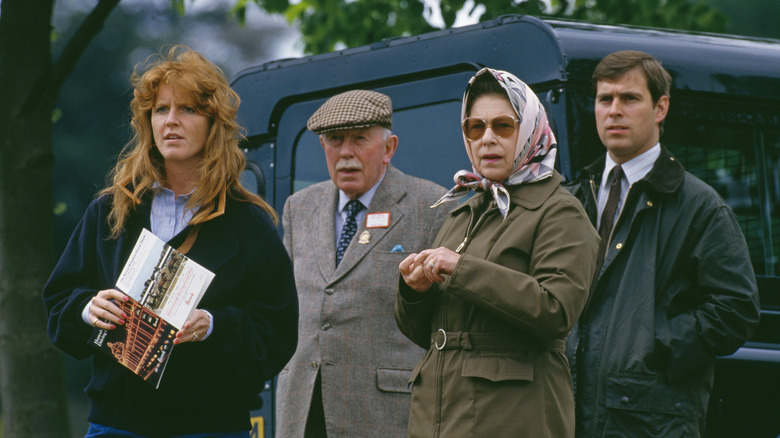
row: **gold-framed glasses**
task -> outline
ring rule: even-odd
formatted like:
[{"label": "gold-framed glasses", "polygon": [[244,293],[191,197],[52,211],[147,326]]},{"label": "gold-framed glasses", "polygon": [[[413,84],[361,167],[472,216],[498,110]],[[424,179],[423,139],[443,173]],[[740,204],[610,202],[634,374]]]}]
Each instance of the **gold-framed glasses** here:
[{"label": "gold-framed glasses", "polygon": [[467,118],[462,121],[462,128],[466,138],[473,141],[481,139],[489,126],[495,135],[502,138],[508,138],[512,136],[521,121],[511,116],[498,116],[489,121],[479,118],[471,117]]}]

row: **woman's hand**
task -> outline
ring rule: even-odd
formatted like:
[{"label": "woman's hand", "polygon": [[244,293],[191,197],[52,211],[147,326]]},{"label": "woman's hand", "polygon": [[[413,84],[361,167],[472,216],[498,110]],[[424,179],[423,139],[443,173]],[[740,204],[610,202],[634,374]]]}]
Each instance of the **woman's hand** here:
[{"label": "woman's hand", "polygon": [[119,301],[128,301],[129,297],[116,289],[100,290],[97,295],[92,298],[89,313],[89,320],[93,326],[103,329],[112,330],[116,328],[116,324],[123,325],[128,317],[116,303]]},{"label": "woman's hand", "polygon": [[399,265],[399,269],[406,284],[414,290],[421,293],[427,292],[434,283],[425,276],[423,266],[415,261],[418,255],[417,253],[412,253],[403,260]]},{"label": "woman's hand", "polygon": [[434,249],[428,249],[418,253],[414,253],[410,255],[400,263],[399,268],[403,277],[405,282],[414,290],[418,292],[427,292],[434,282],[440,282],[446,279],[442,275],[451,275],[455,268],[459,259],[460,255],[447,248],[441,247]]},{"label": "woman's hand", "polygon": [[200,309],[196,309],[185,323],[182,329],[176,333],[176,336],[173,342],[176,345],[188,342],[195,342],[203,340],[208,332],[210,325],[210,318],[208,313]]}]

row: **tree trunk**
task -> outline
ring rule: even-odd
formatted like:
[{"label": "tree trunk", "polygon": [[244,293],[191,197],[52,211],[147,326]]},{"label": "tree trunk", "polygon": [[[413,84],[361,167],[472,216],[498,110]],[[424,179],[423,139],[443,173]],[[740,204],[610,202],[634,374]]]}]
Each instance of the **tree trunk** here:
[{"label": "tree trunk", "polygon": [[51,271],[54,248],[51,175],[52,157],[50,136],[51,126],[51,111],[36,108],[14,116],[11,127],[0,123],[3,139],[0,157],[0,393],[6,437],[70,437],[70,431],[63,356],[50,342],[45,331],[46,321],[41,295],[42,288]]},{"label": "tree trunk", "polygon": [[51,117],[55,96],[37,94],[46,89],[40,85],[51,72],[50,41],[50,23],[53,0],[3,0],[0,18],[0,177],[0,394],[6,438],[17,437],[69,437],[70,432],[63,357],[51,344],[46,334],[46,320],[41,298],[42,287],[53,267],[54,237],[53,229]]},{"label": "tree trunk", "polygon": [[53,268],[54,250],[54,226],[52,178],[53,152],[51,141],[52,113],[61,86],[92,37],[101,29],[106,17],[120,0],[101,0],[67,46],[56,65],[52,65],[50,44],[51,32],[50,24],[54,0],[3,0],[0,4],[0,172],[0,389],[5,437],[70,437],[70,429],[63,356],[49,341],[46,331],[46,317],[41,297],[43,286]]}]

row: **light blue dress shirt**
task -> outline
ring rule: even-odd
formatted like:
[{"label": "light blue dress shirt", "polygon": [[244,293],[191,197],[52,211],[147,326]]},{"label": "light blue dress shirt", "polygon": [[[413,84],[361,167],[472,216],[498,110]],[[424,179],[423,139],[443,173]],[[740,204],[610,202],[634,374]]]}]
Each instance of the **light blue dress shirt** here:
[{"label": "light blue dress shirt", "polygon": [[186,209],[186,204],[192,195],[192,191],[188,194],[176,196],[174,192],[157,183],[154,185],[155,191],[155,195],[152,201],[151,210],[151,232],[165,242],[169,241],[185,228],[192,218],[195,212],[191,209]]}]

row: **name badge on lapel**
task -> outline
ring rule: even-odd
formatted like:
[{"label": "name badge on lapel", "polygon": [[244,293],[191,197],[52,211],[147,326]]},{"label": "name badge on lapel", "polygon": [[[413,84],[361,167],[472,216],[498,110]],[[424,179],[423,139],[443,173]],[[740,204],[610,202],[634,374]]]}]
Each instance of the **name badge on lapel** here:
[{"label": "name badge on lapel", "polygon": [[375,213],[367,214],[366,219],[366,228],[385,228],[389,227],[390,212],[382,212],[380,213]]}]

